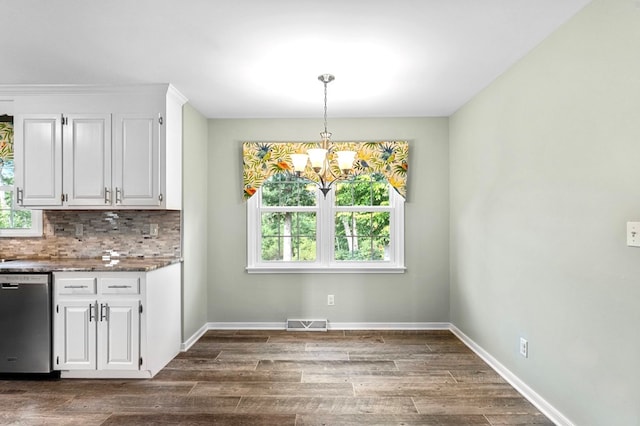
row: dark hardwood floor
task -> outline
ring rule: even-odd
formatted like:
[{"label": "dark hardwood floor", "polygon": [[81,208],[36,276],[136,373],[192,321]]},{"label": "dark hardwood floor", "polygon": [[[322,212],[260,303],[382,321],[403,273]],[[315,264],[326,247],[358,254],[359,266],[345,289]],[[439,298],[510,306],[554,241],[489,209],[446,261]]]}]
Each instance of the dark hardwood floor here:
[{"label": "dark hardwood floor", "polygon": [[0,424],[35,425],[158,425],[178,424],[199,425],[496,425],[553,424],[453,335],[447,331],[339,331],[319,332],[243,331],[209,331],[187,352],[179,355],[152,380],[86,380],[68,379],[44,381],[20,380],[0,380]]}]

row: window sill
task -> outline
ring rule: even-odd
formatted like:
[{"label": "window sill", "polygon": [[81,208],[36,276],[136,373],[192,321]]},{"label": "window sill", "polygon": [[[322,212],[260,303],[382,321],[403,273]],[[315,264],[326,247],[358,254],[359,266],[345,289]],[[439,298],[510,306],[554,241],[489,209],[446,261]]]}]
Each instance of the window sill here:
[{"label": "window sill", "polygon": [[42,230],[26,230],[6,229],[2,229],[0,232],[0,238],[26,238],[43,237],[43,233]]},{"label": "window sill", "polygon": [[405,273],[407,268],[404,266],[365,265],[361,266],[354,265],[338,266],[319,266],[297,265],[270,265],[266,266],[254,266],[245,268],[248,274],[297,274],[308,273],[315,274],[319,273],[334,274],[338,273],[349,274],[386,273],[393,274],[400,274]]}]

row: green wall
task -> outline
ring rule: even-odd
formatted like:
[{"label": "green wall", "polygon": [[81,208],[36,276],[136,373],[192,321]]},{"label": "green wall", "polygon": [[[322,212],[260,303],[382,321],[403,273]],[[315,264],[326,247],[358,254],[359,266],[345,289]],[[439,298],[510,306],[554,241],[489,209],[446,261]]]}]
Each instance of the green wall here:
[{"label": "green wall", "polygon": [[[283,322],[288,318],[328,318],[330,322],[351,323],[376,322],[392,323],[411,322],[445,322],[449,320],[448,177],[448,120],[444,118],[406,118],[402,119],[329,119],[329,127],[334,140],[408,140],[410,144],[409,195],[405,208],[406,236],[405,259],[408,270],[403,274],[246,274],[246,205],[242,198],[241,143],[245,141],[317,141],[323,124],[320,119],[228,120],[209,119],[209,181],[208,192],[209,212],[208,235],[209,285],[208,318],[210,322]],[[327,307],[327,294],[335,294],[335,306]]]},{"label": "green wall", "polygon": [[[632,0],[595,0],[450,119],[451,171],[451,321],[577,425],[640,425],[640,366],[638,362],[640,350],[640,249],[626,247],[626,222],[640,219],[640,6]],[[530,355],[527,360],[518,354],[519,336],[528,338]]]},{"label": "green wall", "polygon": [[207,321],[207,296],[208,292],[207,243],[206,237],[208,224],[207,215],[207,163],[208,159],[207,120],[188,103],[183,107],[183,199],[182,222],[183,286],[183,342],[193,336]]}]

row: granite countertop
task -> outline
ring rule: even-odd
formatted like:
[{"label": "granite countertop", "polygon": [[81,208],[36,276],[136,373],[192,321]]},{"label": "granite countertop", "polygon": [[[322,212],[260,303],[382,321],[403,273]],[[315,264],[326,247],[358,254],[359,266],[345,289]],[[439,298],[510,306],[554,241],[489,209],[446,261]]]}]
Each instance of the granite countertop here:
[{"label": "granite countertop", "polygon": [[0,262],[0,273],[30,273],[53,272],[85,272],[89,271],[106,272],[114,271],[121,272],[145,272],[157,269],[173,264],[181,262],[182,258],[133,258],[119,257],[109,260],[104,260],[97,258],[70,258],[48,259],[23,259]]}]

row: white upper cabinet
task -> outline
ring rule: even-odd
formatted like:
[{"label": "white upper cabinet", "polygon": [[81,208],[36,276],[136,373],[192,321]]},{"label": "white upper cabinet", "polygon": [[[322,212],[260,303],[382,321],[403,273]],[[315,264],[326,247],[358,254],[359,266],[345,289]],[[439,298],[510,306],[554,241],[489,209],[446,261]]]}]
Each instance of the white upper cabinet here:
[{"label": "white upper cabinet", "polygon": [[111,205],[110,197],[112,183],[111,174],[112,152],[111,133],[111,116],[107,114],[71,114],[65,117],[65,123],[63,127],[63,191],[65,198],[64,202],[69,206],[100,206]]},{"label": "white upper cabinet", "polygon": [[140,114],[118,114],[115,118],[114,159],[114,200],[116,205],[137,206],[153,206],[157,207],[162,204],[163,194],[160,188],[160,138],[161,119],[158,115]]},{"label": "white upper cabinet", "polygon": [[15,104],[15,118],[16,204],[30,208],[63,209],[182,209],[182,106],[187,100],[169,84],[136,86],[34,86],[5,86],[0,89],[0,99],[12,99]]},{"label": "white upper cabinet", "polygon": [[62,206],[62,141],[61,126],[62,118],[60,114],[32,114],[25,116],[17,116],[14,120],[14,145],[15,149],[14,156],[16,174],[15,180],[17,204],[25,206]]}]

